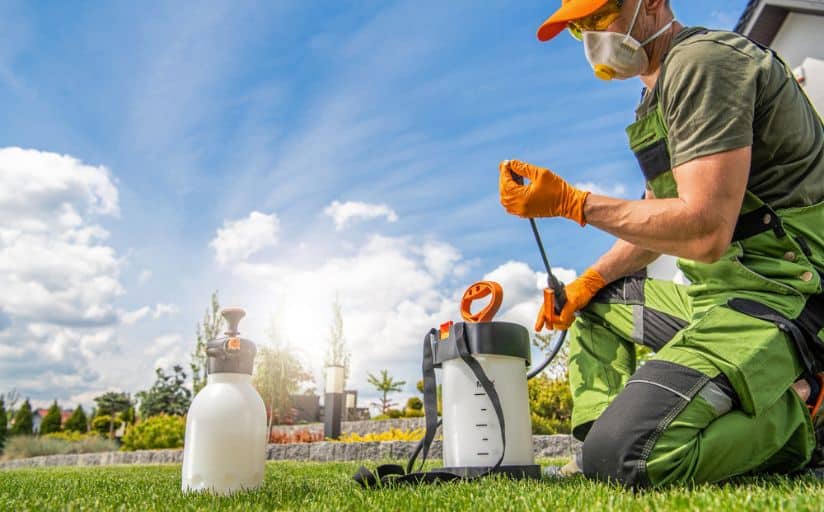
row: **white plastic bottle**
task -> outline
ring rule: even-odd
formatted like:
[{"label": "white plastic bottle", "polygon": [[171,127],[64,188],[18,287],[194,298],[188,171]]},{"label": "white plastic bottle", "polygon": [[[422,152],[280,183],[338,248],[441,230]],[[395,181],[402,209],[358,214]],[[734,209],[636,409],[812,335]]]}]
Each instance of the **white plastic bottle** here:
[{"label": "white plastic bottle", "polygon": [[[503,451],[498,420],[490,399],[483,390],[469,367],[460,358],[443,362],[442,382],[443,396],[443,455],[445,467],[486,467],[493,466]],[[476,359],[494,385],[500,398],[506,427],[506,451],[502,462],[503,466],[528,466],[534,464],[534,458],[526,376],[527,370],[523,358],[498,355],[475,355]]]},{"label": "white plastic bottle", "polygon": [[237,325],[246,312],[239,308],[226,308],[221,312],[228,325],[226,336],[209,342],[207,346],[207,384],[194,398],[187,415],[182,472],[182,491],[208,491],[223,495],[260,486],[264,478],[267,440],[267,423],[264,403],[251,383],[251,378],[256,347],[251,341],[238,337]]},{"label": "white plastic bottle", "polygon": [[[503,453],[502,466],[527,468],[534,465],[534,457],[528,396],[527,369],[530,359],[530,344],[528,331],[518,324],[497,322],[457,323],[450,330],[449,337],[436,343],[436,362],[442,369],[442,418],[444,467],[452,468],[492,467]],[[491,400],[470,368],[460,356],[456,345],[459,337],[465,338],[469,351],[481,367],[498,394],[505,424],[506,450],[502,443],[500,424]]]}]

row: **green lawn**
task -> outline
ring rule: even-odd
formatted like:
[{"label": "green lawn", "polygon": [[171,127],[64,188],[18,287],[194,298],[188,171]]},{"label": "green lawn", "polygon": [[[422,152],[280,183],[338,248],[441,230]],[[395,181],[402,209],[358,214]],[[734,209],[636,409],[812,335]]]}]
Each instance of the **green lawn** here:
[{"label": "green lawn", "polygon": [[269,462],[263,489],[226,498],[206,496],[184,496],[180,491],[180,466],[120,466],[96,468],[44,468],[0,471],[0,511],[36,510],[266,510],[418,510],[432,512],[451,510],[493,511],[526,510],[570,511],[577,510],[692,510],[704,512],[720,510],[822,510],[824,506],[824,483],[811,478],[742,478],[730,483],[634,493],[626,490],[577,478],[564,480],[512,481],[496,478],[480,482],[377,490],[362,490],[350,478],[359,465],[355,463],[321,463]]}]

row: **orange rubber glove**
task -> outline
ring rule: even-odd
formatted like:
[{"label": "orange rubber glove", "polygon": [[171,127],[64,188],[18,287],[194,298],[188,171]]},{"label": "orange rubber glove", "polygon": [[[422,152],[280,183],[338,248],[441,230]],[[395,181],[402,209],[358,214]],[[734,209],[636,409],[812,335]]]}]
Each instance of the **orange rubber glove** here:
[{"label": "orange rubber glove", "polygon": [[544,301],[535,323],[535,331],[539,332],[545,327],[550,330],[567,330],[575,319],[575,312],[586,306],[595,294],[607,284],[601,275],[595,269],[589,269],[566,287],[567,302],[559,315],[554,313],[554,291],[548,288],[544,288]]},{"label": "orange rubber glove", "polygon": [[[516,160],[501,161],[500,168],[499,189],[501,203],[508,213],[524,217],[549,217],[562,216],[576,221],[583,227],[586,223],[584,216],[584,203],[590,192],[580,190],[570,185],[560,177],[551,171],[534,165]],[[529,184],[519,185],[512,176],[510,171],[529,180]]]}]

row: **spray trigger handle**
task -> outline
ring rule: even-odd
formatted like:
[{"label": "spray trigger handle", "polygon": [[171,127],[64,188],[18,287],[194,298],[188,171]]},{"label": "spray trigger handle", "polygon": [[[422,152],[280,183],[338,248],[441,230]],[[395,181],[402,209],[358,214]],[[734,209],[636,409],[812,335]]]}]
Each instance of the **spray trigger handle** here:
[{"label": "spray trigger handle", "polygon": [[554,298],[553,301],[553,307],[555,314],[560,315],[560,314],[567,302],[567,299],[564,284],[557,279],[553,274],[549,274],[548,279],[548,284],[553,293]]}]

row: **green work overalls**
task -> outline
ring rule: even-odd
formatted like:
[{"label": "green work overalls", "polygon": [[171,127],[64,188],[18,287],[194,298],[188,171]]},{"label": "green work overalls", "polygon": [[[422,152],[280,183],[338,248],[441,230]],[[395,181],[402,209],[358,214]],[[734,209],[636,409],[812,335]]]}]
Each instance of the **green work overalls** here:
[{"label": "green work overalls", "polygon": [[[636,486],[715,481],[751,471],[791,472],[802,469],[810,460],[816,441],[807,407],[790,387],[805,371],[822,371],[821,355],[808,345],[824,341],[824,330],[812,302],[821,301],[821,271],[824,267],[824,204],[774,211],[748,190],[731,246],[717,262],[706,264],[680,258],[678,265],[692,284],[685,286],[636,274],[607,285],[582,312],[570,330],[569,378],[573,395],[573,434],[584,442],[581,464],[585,475]],[[678,196],[671,169],[666,127],[659,100],[656,107],[627,128],[631,148],[636,155],[649,187],[658,199]],[[636,370],[636,343],[652,348],[656,355]],[[798,326],[815,339],[803,346]],[[666,71],[662,63],[660,84]]]}]

